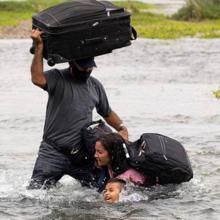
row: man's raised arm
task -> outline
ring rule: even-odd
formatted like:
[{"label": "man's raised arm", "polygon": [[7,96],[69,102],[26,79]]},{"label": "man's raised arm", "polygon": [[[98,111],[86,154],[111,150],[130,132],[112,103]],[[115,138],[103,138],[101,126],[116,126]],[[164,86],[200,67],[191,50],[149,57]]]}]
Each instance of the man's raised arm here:
[{"label": "man's raised arm", "polygon": [[37,29],[33,29],[31,34],[31,38],[33,39],[35,46],[35,52],[32,63],[31,68],[31,72],[32,82],[37,86],[42,87],[40,88],[45,88],[46,84],[46,79],[43,72],[43,41],[41,37],[42,32]]}]

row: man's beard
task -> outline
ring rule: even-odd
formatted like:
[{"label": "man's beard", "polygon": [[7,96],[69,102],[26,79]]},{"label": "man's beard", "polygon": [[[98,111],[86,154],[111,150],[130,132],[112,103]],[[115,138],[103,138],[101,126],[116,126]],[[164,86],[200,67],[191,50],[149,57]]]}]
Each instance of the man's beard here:
[{"label": "man's beard", "polygon": [[75,65],[71,65],[72,73],[75,79],[81,82],[86,82],[90,76],[90,75],[92,71],[93,70],[89,71],[82,71],[78,70],[76,66]]}]

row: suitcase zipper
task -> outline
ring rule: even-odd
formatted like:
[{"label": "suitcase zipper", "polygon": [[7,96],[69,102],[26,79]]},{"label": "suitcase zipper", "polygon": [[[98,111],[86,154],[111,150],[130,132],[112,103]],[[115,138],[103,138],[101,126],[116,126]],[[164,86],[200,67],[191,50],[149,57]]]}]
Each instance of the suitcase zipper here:
[{"label": "suitcase zipper", "polygon": [[145,152],[146,144],[145,140],[144,142],[143,140],[140,146],[141,148],[138,155],[140,157],[142,154],[143,153]]},{"label": "suitcase zipper", "polygon": [[123,148],[127,159],[130,158],[130,157],[127,147],[125,143],[123,143]]},{"label": "suitcase zipper", "polygon": [[169,159],[166,157],[166,148],[163,137],[159,136],[159,138],[160,142],[163,155],[164,159],[167,160]]},{"label": "suitcase zipper", "polygon": [[168,159],[166,156],[166,149],[165,138],[163,137],[161,137],[163,141],[164,147],[164,156],[165,160],[169,160]]}]

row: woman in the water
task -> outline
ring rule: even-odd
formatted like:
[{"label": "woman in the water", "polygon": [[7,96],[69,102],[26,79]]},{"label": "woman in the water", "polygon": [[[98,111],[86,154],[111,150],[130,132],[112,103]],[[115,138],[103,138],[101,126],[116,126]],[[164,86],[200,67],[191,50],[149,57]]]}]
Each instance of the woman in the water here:
[{"label": "woman in the water", "polygon": [[112,133],[104,135],[97,140],[95,147],[95,156],[96,162],[99,167],[103,168],[107,167],[110,178],[116,178],[121,179],[127,182],[130,182],[136,185],[148,187],[148,186],[152,186],[153,184],[152,180],[147,176],[141,173],[130,166],[127,160],[125,151],[123,146],[124,142],[124,141],[120,135],[116,133]]}]

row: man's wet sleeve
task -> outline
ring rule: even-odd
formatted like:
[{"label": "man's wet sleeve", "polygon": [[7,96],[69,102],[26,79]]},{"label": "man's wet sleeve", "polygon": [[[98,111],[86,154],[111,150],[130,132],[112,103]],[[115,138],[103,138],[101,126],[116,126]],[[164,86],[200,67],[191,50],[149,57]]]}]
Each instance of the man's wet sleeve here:
[{"label": "man's wet sleeve", "polygon": [[112,110],[109,104],[109,102],[104,88],[101,83],[98,85],[99,89],[99,102],[97,106],[96,107],[98,114],[99,114],[103,117],[105,118],[106,117],[112,112]]}]

